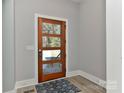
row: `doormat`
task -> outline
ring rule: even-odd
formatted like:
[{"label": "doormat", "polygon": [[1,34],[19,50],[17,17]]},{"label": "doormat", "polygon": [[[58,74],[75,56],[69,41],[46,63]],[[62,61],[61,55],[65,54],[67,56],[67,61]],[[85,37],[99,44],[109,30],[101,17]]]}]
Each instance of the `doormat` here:
[{"label": "doormat", "polygon": [[77,93],[81,91],[80,89],[75,86],[70,82],[69,81],[64,79],[59,79],[61,80],[57,80],[45,83],[41,84],[39,84],[35,85],[37,92],[38,93]]}]

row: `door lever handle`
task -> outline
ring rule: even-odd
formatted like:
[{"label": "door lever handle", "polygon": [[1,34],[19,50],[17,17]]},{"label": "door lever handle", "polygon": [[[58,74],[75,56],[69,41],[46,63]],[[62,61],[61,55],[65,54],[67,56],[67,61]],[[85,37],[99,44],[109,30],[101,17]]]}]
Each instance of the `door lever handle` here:
[{"label": "door lever handle", "polygon": [[38,49],[38,55],[41,59],[42,57],[42,50],[40,49]]},{"label": "door lever handle", "polygon": [[38,52],[41,52],[41,49],[38,49]]}]

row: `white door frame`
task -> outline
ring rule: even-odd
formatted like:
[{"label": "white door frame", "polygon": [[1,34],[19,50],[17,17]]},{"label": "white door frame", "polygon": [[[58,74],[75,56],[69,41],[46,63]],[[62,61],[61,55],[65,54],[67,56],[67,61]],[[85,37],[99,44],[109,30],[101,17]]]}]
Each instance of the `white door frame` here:
[{"label": "white door frame", "polygon": [[66,23],[66,75],[67,77],[68,69],[68,20],[64,18],[54,17],[53,16],[41,15],[36,13],[35,16],[35,26],[34,24],[35,32],[35,50],[34,48],[35,52],[35,79],[37,84],[38,82],[38,17],[48,18],[51,19],[56,20],[65,21]]}]

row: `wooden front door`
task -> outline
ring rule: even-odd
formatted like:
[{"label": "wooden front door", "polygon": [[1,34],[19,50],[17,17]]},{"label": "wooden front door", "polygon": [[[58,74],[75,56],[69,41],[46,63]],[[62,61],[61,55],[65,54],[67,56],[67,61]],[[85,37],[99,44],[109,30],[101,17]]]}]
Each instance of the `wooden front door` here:
[{"label": "wooden front door", "polygon": [[66,71],[66,25],[65,21],[61,21],[57,20],[48,19],[40,17],[38,19],[38,80],[39,84],[41,82],[50,80],[58,78],[65,77]]}]

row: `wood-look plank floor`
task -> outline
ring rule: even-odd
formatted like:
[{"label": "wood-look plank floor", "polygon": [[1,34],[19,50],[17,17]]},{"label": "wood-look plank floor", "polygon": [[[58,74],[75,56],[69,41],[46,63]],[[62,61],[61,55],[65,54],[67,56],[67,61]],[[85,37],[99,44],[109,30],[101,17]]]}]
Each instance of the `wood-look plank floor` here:
[{"label": "wood-look plank floor", "polygon": [[[75,76],[73,77],[65,78],[68,80],[73,84],[80,89],[81,89],[81,92],[78,93],[106,93],[106,90],[100,86],[84,78],[80,76]],[[37,93],[34,85],[32,86],[25,87],[23,88],[17,89],[17,92],[15,93]]]}]

